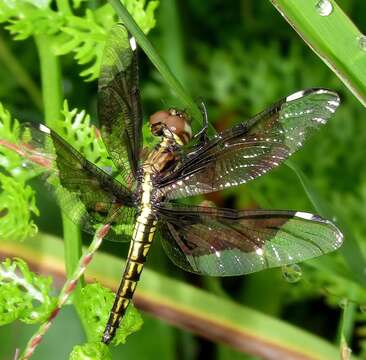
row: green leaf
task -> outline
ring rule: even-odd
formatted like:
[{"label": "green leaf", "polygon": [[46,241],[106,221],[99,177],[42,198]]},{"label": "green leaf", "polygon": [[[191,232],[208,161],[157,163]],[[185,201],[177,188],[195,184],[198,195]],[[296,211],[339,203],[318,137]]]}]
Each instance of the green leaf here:
[{"label": "green leaf", "polygon": [[29,237],[34,236],[37,232],[37,228],[32,219],[32,214],[40,215],[35,203],[35,195],[32,189],[23,182],[0,173],[0,186],[1,190],[0,197],[0,239],[20,240],[21,241]]},{"label": "green leaf", "polygon": [[[107,4],[93,11],[87,9],[84,17],[67,16],[66,21],[64,26],[60,27],[60,32],[55,39],[55,44],[54,49],[56,54],[63,55],[74,51],[74,57],[79,65],[84,65],[88,64],[85,70],[80,73],[88,81],[94,80],[98,77],[106,38],[107,34],[112,26],[116,21],[114,12],[111,6]],[[128,0],[126,3],[135,19],[140,25],[144,32],[147,33],[155,26],[155,22],[154,12],[158,5],[158,1],[150,1],[146,7],[145,1],[135,0]]]},{"label": "green leaf", "polygon": [[[177,326],[202,334],[209,339],[222,342],[253,355],[268,353],[277,354],[277,358],[312,358],[322,360],[337,359],[339,352],[336,346],[300,328],[254,310],[228,299],[224,299],[180,281],[164,276],[147,268],[144,272],[135,294],[135,301],[148,312],[159,318],[173,323]],[[24,258],[33,258],[34,251],[42,247],[43,255],[49,258],[53,269],[63,270],[62,249],[62,242],[52,237],[40,234],[38,238],[24,243],[16,243],[16,247],[11,243],[2,246],[6,252],[10,246],[15,253],[22,253]],[[89,266],[89,276],[110,286],[117,287],[120,279],[121,259],[106,254],[100,253]]]},{"label": "green leaf", "polygon": [[29,270],[28,265],[22,260],[17,258],[13,260],[7,259],[0,264],[0,325],[4,325],[17,320],[30,324],[42,322],[48,317],[50,312],[53,310],[57,299],[50,297],[52,281],[50,277],[37,276]]},{"label": "green leaf", "polygon": [[[60,11],[55,11],[50,8],[47,0],[28,1],[26,0],[10,0],[5,2],[0,2],[0,22],[10,22],[6,27],[14,37],[15,40],[23,40],[34,35],[52,35],[52,49],[56,55],[64,55],[72,52],[76,61],[80,65],[86,65],[86,68],[79,74],[89,81],[95,80],[99,76],[100,65],[107,33],[116,21],[116,17],[112,8],[109,4],[104,5],[94,10],[86,9],[85,14],[81,16],[69,15],[64,14]],[[155,11],[158,5],[158,1],[150,1],[146,4],[145,0],[126,0],[125,2],[132,15],[146,34],[155,26]],[[74,5],[77,7],[81,4],[77,1]]]},{"label": "green leaf", "polygon": [[28,168],[24,158],[19,150],[18,144],[20,135],[20,129],[18,119],[12,119],[10,112],[6,110],[0,102],[0,168],[9,174],[18,179],[18,181],[22,183],[38,174],[38,172],[32,171],[35,169]]},{"label": "green leaf", "polygon": [[146,34],[153,28],[155,27],[156,23],[155,16],[154,18],[155,11],[159,5],[159,1],[154,0],[150,1],[149,0],[146,6],[146,0],[121,0],[122,4],[126,7],[127,10],[134,19],[142,31]]},{"label": "green leaf", "polygon": [[202,118],[201,112],[197,105],[178,80],[145,35],[140,24],[137,23],[128,10],[128,3],[126,8],[121,4],[119,0],[108,0],[113,7],[122,21],[125,25],[130,33],[135,37],[138,44],[143,50],[159,72],[160,74],[181,101],[193,119],[193,126]]},{"label": "green leaf", "polygon": [[[270,0],[273,4],[295,30],[310,47],[333,71],[353,93],[364,106],[366,106],[366,52],[361,43],[363,35],[350,19],[334,1],[326,1],[312,0],[304,1],[282,0]],[[322,3],[328,4],[328,11],[322,13]]]},{"label": "green leaf", "polygon": [[70,144],[79,151],[90,161],[102,168],[115,169],[113,162],[109,158],[107,150],[102,140],[98,130],[94,126],[90,124],[90,116],[83,110],[80,111],[75,108],[71,110],[69,108],[68,103],[65,99],[61,113],[62,113],[62,117],[53,123],[54,129],[60,135]]},{"label": "green leaf", "polygon": [[82,345],[78,345],[74,347],[70,355],[69,360],[112,360],[112,358],[108,346],[100,342],[90,342]]},{"label": "green leaf", "polygon": [[[99,284],[89,284],[82,289],[81,294],[81,302],[80,313],[87,325],[88,337],[91,341],[99,341],[101,339],[114,301],[115,295],[111,290],[103,287]],[[116,345],[125,343],[127,336],[137,331],[141,328],[143,322],[141,316],[134,307],[130,304],[125,315],[122,323],[119,329],[117,330],[116,335],[112,342],[113,345]]]}]

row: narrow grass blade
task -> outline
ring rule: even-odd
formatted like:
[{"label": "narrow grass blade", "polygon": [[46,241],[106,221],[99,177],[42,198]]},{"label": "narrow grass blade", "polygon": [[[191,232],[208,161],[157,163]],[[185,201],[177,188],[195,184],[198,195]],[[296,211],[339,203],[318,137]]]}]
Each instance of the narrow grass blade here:
[{"label": "narrow grass blade", "polygon": [[186,91],[182,85],[175,76],[165,62],[160,56],[151,43],[119,0],[108,0],[113,7],[120,18],[131,34],[135,37],[137,42],[157,69],[166,82],[187,108],[189,113],[192,115],[192,118],[199,121],[202,117],[201,112],[197,105]]},{"label": "narrow grass blade", "polygon": [[[180,281],[165,277],[146,268],[137,289],[134,301],[139,308],[174,325],[187,329],[208,339],[222,343],[244,352],[267,359],[286,359],[299,360],[309,359],[326,360],[339,358],[339,349],[326,341],[301,329],[226,299],[221,298]],[[6,242],[2,243],[1,254],[20,256],[37,269],[60,276],[64,274],[62,241],[49,236],[40,235],[22,243]],[[115,289],[118,285],[120,276],[121,260],[106,254],[98,253],[88,269],[86,278],[93,281],[98,281],[105,285]],[[39,253],[39,248],[43,250],[42,257]]]},{"label": "narrow grass blade", "polygon": [[352,92],[365,107],[366,105],[366,39],[363,35],[352,22],[337,4],[335,0],[269,0],[294,29],[317,55],[334,71],[341,80]]}]

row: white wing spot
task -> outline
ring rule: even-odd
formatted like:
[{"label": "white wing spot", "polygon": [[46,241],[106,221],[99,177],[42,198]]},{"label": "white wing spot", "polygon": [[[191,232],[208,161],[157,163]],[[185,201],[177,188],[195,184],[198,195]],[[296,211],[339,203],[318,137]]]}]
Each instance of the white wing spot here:
[{"label": "white wing spot", "polygon": [[134,51],[136,50],[137,46],[136,41],[134,37],[131,37],[129,40],[131,49]]},{"label": "white wing spot", "polygon": [[295,93],[288,96],[286,99],[287,102],[293,101],[302,97],[303,97],[304,93],[304,91],[299,91]]},{"label": "white wing spot", "polygon": [[302,212],[301,213],[300,211],[295,213],[295,216],[301,218],[308,220],[312,220],[314,216],[314,215],[310,213]]},{"label": "white wing spot", "polygon": [[50,134],[50,132],[51,132],[49,128],[42,124],[39,125],[39,130],[45,133]]}]

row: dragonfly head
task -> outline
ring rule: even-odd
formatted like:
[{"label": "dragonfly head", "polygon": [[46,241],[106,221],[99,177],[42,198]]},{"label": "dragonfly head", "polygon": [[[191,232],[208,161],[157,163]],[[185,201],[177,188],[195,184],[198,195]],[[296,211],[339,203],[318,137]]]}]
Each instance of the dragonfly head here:
[{"label": "dragonfly head", "polygon": [[178,109],[170,108],[172,109],[159,111],[150,116],[150,120],[151,130],[152,134],[158,136],[173,137],[178,145],[185,145],[191,140],[192,136],[192,132],[188,116],[185,112],[177,110]]}]

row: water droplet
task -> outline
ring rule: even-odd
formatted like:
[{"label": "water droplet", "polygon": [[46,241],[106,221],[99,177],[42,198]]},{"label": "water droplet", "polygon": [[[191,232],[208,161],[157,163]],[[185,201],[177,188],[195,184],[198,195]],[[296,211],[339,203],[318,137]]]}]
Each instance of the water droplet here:
[{"label": "water droplet", "polygon": [[361,50],[366,51],[366,35],[362,35],[358,37],[358,43]]},{"label": "water droplet", "polygon": [[295,283],[301,280],[302,275],[302,271],[301,267],[297,264],[291,264],[293,265],[289,265],[282,267],[282,273],[283,277],[287,282],[291,283]]},{"label": "water droplet", "polygon": [[328,16],[332,13],[333,9],[333,7],[332,3],[328,0],[320,0],[316,5],[316,9],[321,16]]},{"label": "water droplet", "polygon": [[361,304],[359,307],[361,313],[366,313],[366,304]]}]

